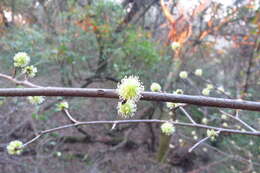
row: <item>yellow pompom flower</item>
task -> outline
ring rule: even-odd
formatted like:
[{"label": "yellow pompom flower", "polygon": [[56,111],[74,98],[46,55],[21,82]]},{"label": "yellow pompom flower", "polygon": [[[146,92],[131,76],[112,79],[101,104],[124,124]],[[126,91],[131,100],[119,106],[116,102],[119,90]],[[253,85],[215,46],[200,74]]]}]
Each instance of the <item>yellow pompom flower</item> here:
[{"label": "yellow pompom flower", "polygon": [[225,121],[224,123],[222,123],[223,128],[224,127],[228,127],[228,125]]},{"label": "yellow pompom flower", "polygon": [[208,128],[207,132],[207,136],[211,138],[211,140],[216,140],[214,139],[218,136],[218,132],[212,129],[210,131]]},{"label": "yellow pompom flower", "polygon": [[180,43],[176,42],[172,42],[171,45],[172,50],[174,50],[174,51],[180,48],[181,44],[180,46]]},{"label": "yellow pompom flower", "polygon": [[202,94],[206,96],[208,96],[210,93],[210,89],[206,88],[205,87],[202,91]]},{"label": "yellow pompom flower", "polygon": [[131,76],[127,77],[124,77],[126,78],[122,79],[120,84],[118,84],[117,91],[117,92],[119,95],[120,99],[125,100],[132,100],[136,102],[137,101],[141,98],[141,92],[145,91],[144,90],[144,87],[137,76]]},{"label": "yellow pompom flower", "polygon": [[170,102],[166,102],[166,107],[170,109],[174,109],[177,105],[176,103]]},{"label": "yellow pompom flower", "polygon": [[195,71],[195,75],[198,76],[202,76],[203,73],[202,69],[196,69]]},{"label": "yellow pompom flower", "polygon": [[177,90],[172,93],[174,94],[183,94],[184,93],[182,89],[177,89]]},{"label": "yellow pompom flower", "polygon": [[215,87],[211,84],[207,84],[207,85],[206,89],[207,87],[210,91],[211,90]]},{"label": "yellow pompom flower", "polygon": [[17,67],[23,67],[27,66],[30,62],[30,58],[27,53],[23,52],[20,52],[16,54],[15,55],[13,59],[14,61],[14,66]]},{"label": "yellow pompom flower", "polygon": [[22,150],[23,144],[21,141],[15,140],[16,141],[11,141],[7,146],[7,150],[8,154],[13,155],[20,155],[22,153],[23,149]]},{"label": "yellow pompom flower", "polygon": [[167,135],[171,135],[175,132],[175,128],[172,123],[168,122],[166,122],[161,125],[161,129],[162,133],[166,134]]},{"label": "yellow pompom flower", "polygon": [[33,66],[27,66],[23,69],[23,73],[32,78],[35,77],[35,76],[37,72],[37,68]]},{"label": "yellow pompom flower", "polygon": [[202,121],[203,124],[208,124],[208,119],[207,118],[203,118]]},{"label": "yellow pompom flower", "polygon": [[190,133],[194,136],[196,135],[196,131],[194,130]]},{"label": "yellow pompom flower", "polygon": [[160,84],[153,82],[155,83],[152,83],[150,87],[151,91],[156,92],[161,92],[161,88]]},{"label": "yellow pompom flower", "polygon": [[128,118],[134,116],[134,115],[136,111],[136,104],[131,100],[126,101],[125,103],[119,102],[118,105],[117,110],[118,108],[118,114],[125,118]]},{"label": "yellow pompom flower", "polygon": [[69,108],[69,106],[68,102],[64,101],[62,102],[57,104],[57,110],[60,111],[64,110]]},{"label": "yellow pompom flower", "polygon": [[228,119],[227,115],[223,114],[221,115],[221,119],[226,120]]},{"label": "yellow pompom flower", "polygon": [[196,135],[194,135],[193,138],[194,140],[198,140],[198,136]]},{"label": "yellow pompom flower", "polygon": [[186,79],[188,77],[188,73],[186,71],[182,71],[179,73],[179,77],[183,79]]},{"label": "yellow pompom flower", "polygon": [[44,101],[45,100],[43,96],[28,96],[27,98],[30,103],[36,105],[42,104]]}]

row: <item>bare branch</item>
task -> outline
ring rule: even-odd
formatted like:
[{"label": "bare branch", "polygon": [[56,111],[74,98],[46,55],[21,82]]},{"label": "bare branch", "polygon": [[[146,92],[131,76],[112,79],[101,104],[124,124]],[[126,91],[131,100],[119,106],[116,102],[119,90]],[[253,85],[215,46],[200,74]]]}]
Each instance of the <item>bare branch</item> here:
[{"label": "bare branch", "polygon": [[71,115],[67,109],[64,109],[63,111],[65,114],[69,119],[72,123],[77,123],[80,121],[75,120]]},{"label": "bare branch", "polygon": [[180,106],[179,109],[180,107],[180,109],[187,117],[193,124],[197,124],[192,118],[189,114],[184,108]]},{"label": "bare branch", "polygon": [[188,150],[190,152],[191,152],[198,146],[202,143],[210,138],[209,136],[208,136],[204,138],[199,141]]}]

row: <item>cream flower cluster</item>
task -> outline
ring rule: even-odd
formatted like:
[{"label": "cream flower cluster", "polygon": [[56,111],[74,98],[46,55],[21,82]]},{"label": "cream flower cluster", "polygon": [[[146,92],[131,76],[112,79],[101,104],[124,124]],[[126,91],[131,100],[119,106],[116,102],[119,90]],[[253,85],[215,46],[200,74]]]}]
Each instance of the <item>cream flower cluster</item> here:
[{"label": "cream flower cluster", "polygon": [[156,92],[161,92],[161,88],[160,84],[153,82],[155,83],[152,83],[150,87],[151,91]]},{"label": "cream flower cluster", "polygon": [[211,90],[215,88],[214,87],[212,84],[207,84],[206,89],[205,87],[202,91],[202,94],[206,96],[210,95]]},{"label": "cream flower cluster", "polygon": [[203,70],[201,69],[196,69],[194,73],[196,76],[202,76],[203,72]]},{"label": "cream flower cluster", "polygon": [[61,111],[69,108],[69,106],[68,102],[64,101],[59,103],[56,105],[58,111]]},{"label": "cream flower cluster", "polygon": [[23,144],[21,141],[15,140],[16,141],[11,141],[7,146],[7,150],[8,154],[13,155],[20,155],[22,153],[23,149],[22,150]]},{"label": "cream flower cluster", "polygon": [[[171,110],[179,106],[182,106],[186,104],[180,103],[166,102],[166,107],[170,109]],[[178,89],[174,91],[173,94],[183,94],[184,93],[182,89]]]},{"label": "cream flower cluster", "polygon": [[183,79],[186,79],[188,76],[188,72],[186,71],[182,71],[179,73],[179,77]]},{"label": "cream flower cluster", "polygon": [[27,53],[23,52],[20,52],[16,54],[15,55],[13,59],[14,61],[14,66],[17,67],[23,67],[27,66],[30,62],[30,58]]},{"label": "cream flower cluster", "polygon": [[28,96],[27,98],[30,103],[36,105],[42,104],[44,101],[45,100],[43,96]]},{"label": "cream flower cluster", "polygon": [[166,122],[161,125],[161,129],[162,133],[166,134],[167,135],[171,135],[175,132],[175,128],[173,124],[169,122]]},{"label": "cream flower cluster", "polygon": [[32,66],[27,66],[23,69],[23,73],[27,75],[32,78],[35,77],[35,76],[37,72],[37,68],[31,65]]},{"label": "cream flower cluster", "polygon": [[123,102],[119,102],[117,107],[118,111],[118,114],[125,118],[131,117],[135,114],[136,110],[136,102],[140,100],[141,96],[141,92],[145,91],[144,90],[144,87],[137,76],[130,76],[122,79],[120,83],[118,85],[116,90],[119,96],[119,97],[122,101]]},{"label": "cream flower cluster", "polygon": [[126,100],[126,103],[119,102],[118,105],[118,112],[122,117],[126,118],[134,116],[135,113],[137,108],[136,109],[136,105],[132,100],[128,100],[127,102]]},{"label": "cream flower cluster", "polygon": [[14,66],[14,67],[18,68],[22,68],[22,73],[32,78],[35,77],[35,76],[37,72],[37,68],[31,65],[32,66],[28,66],[30,62],[30,57],[27,53],[23,52],[20,52],[16,54],[15,55],[13,58],[14,64],[13,62]]},{"label": "cream flower cluster", "polygon": [[122,80],[120,84],[118,84],[117,91],[119,95],[120,99],[125,100],[132,100],[136,102],[141,98],[141,92],[145,91],[144,90],[144,88],[142,84],[137,76],[129,76],[131,77],[126,77],[123,79]]},{"label": "cream flower cluster", "polygon": [[180,48],[181,47],[180,43],[176,42],[172,42],[171,45],[172,50],[174,51]]},{"label": "cream flower cluster", "polygon": [[218,132],[212,129],[210,131],[208,128],[207,132],[207,136],[211,138],[209,139],[213,140],[211,141],[215,140],[218,135]]}]

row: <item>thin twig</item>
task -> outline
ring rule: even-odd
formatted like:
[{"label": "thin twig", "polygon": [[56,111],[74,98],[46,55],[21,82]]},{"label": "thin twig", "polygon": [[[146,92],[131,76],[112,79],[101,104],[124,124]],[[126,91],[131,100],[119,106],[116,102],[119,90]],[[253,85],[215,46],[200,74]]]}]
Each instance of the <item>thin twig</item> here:
[{"label": "thin twig", "polygon": [[180,109],[186,116],[193,124],[197,124],[192,118],[186,110],[181,106],[179,107]]},{"label": "thin twig", "polygon": [[[67,109],[64,109],[63,112],[73,124],[80,122],[75,119],[73,117]],[[78,131],[79,132],[83,134],[84,136],[85,134],[85,137],[89,140],[91,140],[91,136],[84,130],[78,126],[75,126],[75,127]]]},{"label": "thin twig", "polygon": [[[248,159],[245,158],[240,156],[241,155],[233,155],[233,153],[229,153],[225,151],[223,151],[213,146],[206,143],[204,143],[200,144],[222,155],[232,159],[233,160],[239,161],[247,164],[248,163],[249,163]],[[185,140],[194,141],[194,139],[189,137],[182,134],[180,134],[181,137],[187,139]],[[260,166],[260,163],[256,162],[253,161],[254,166],[255,165]]]},{"label": "thin twig", "polygon": [[[36,137],[26,143],[25,145],[27,145],[33,142],[40,137],[45,134],[51,133],[56,131],[63,130],[68,128],[86,125],[90,125],[109,124],[125,124],[148,123],[163,123],[168,122],[167,120],[149,119],[142,119],[138,120],[117,120],[113,121],[109,120],[99,121],[86,121],[69,124],[41,131]],[[199,124],[195,124],[179,122],[171,122],[176,126],[180,126],[193,127],[207,129],[212,129],[218,131],[222,133],[240,134],[247,135],[260,136],[260,131],[253,132],[247,131],[242,131],[230,129],[228,129],[216,127],[205,125]]]},{"label": "thin twig", "polygon": [[14,83],[16,84],[25,86],[35,88],[40,88],[43,86],[36,85],[32,83],[27,80],[21,81],[22,80],[17,80],[17,79],[7,75],[0,73],[0,78],[3,78],[9,80]]},{"label": "thin twig", "polygon": [[202,143],[210,138],[210,136],[208,136],[204,138],[199,141],[188,150],[188,152],[191,152],[198,146]]},{"label": "thin twig", "polygon": [[41,132],[40,134],[36,136],[24,144],[23,145],[22,147],[26,147],[28,145],[32,143],[42,136]]},{"label": "thin twig", "polygon": [[254,132],[257,132],[257,130],[253,128],[245,122],[238,117],[240,116],[235,115],[237,116],[230,115],[232,114],[227,113],[224,111],[220,110],[220,112],[226,115],[235,120],[239,122],[249,129]]},{"label": "thin twig", "polygon": [[[210,136],[208,136],[204,138],[199,141],[189,149],[189,152],[191,152],[197,147],[204,142],[210,138],[212,137]],[[222,131],[220,129],[218,132],[217,130],[217,134],[218,134]]]},{"label": "thin twig", "polygon": [[68,110],[66,109],[63,110],[63,111],[65,114],[69,119],[72,123],[77,123],[80,121],[78,121],[72,117]]}]

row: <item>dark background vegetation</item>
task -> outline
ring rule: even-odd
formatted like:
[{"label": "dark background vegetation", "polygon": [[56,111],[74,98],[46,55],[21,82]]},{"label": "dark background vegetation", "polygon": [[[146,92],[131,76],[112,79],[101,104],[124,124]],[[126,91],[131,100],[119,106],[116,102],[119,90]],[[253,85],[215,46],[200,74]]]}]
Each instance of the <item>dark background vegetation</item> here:
[{"label": "dark background vegetation", "polygon": [[[177,9],[179,1],[173,2],[170,9],[175,19],[179,19],[174,28],[167,20],[161,8],[159,0],[124,0],[120,1],[102,0],[0,0],[0,73],[12,74],[12,57],[19,51],[27,52],[31,56],[32,64],[37,66],[39,74],[32,82],[45,86],[116,88],[117,82],[127,75],[134,75],[139,76],[147,91],[152,82],[157,82],[162,85],[164,91],[171,92],[179,88],[183,89],[185,94],[200,95],[203,88],[210,83],[217,88],[222,86],[227,91],[223,94],[214,89],[210,95],[215,97],[241,99],[260,101],[260,60],[259,48],[260,18],[259,0],[235,0],[229,4],[222,4],[216,1],[208,2],[200,6],[201,10],[193,16],[187,12],[192,8]],[[36,132],[70,122],[61,112],[55,111],[55,103],[63,98],[47,98],[44,104],[36,107],[29,104],[26,98],[0,98],[0,143],[1,147],[0,162],[0,172],[7,173],[39,173],[76,172],[80,173],[131,172],[184,172],[195,173],[199,172],[220,173],[240,172],[247,173],[260,172],[260,138],[238,135],[221,136],[214,142],[209,141],[203,144],[192,153],[188,153],[188,149],[196,142],[194,135],[199,139],[205,136],[205,130],[186,128],[178,128],[171,140],[170,149],[163,164],[156,160],[160,138],[160,130],[158,125],[141,124],[137,125],[121,125],[112,131],[110,125],[86,126],[79,129],[73,128],[46,135],[25,149],[21,156],[9,156],[5,150],[6,144],[12,140],[18,139],[25,142],[32,138]],[[84,121],[99,120],[112,120],[119,119],[116,108],[117,100],[87,98],[65,98],[70,103],[70,110],[76,119]],[[229,128],[240,129],[245,127],[232,120],[222,120],[219,109],[193,106],[187,106],[187,109],[197,122],[201,122],[206,116],[210,125],[221,127],[224,122],[228,122]],[[166,119],[169,112],[163,103],[143,102],[138,103],[138,111],[134,118],[139,119],[145,118]],[[260,121],[259,112],[239,111],[241,118],[258,130],[260,127]],[[172,41],[178,41],[182,43],[180,49],[174,51],[170,46]],[[180,79],[178,75],[181,70],[186,70],[189,74],[188,79]],[[14,84],[1,80],[0,88],[14,87]],[[194,71],[199,68],[203,69],[203,77],[194,76]],[[181,37],[189,26],[193,31],[187,36]],[[177,120],[186,121],[182,114],[177,111]],[[187,14],[189,21],[184,21],[181,14]],[[168,32],[176,32],[173,38]],[[235,110],[224,110],[234,114]]]}]

